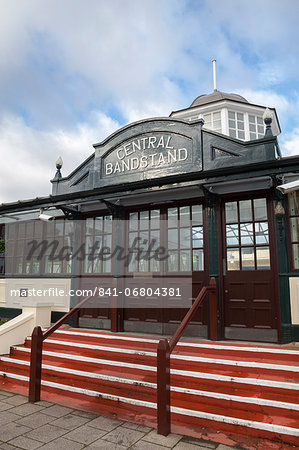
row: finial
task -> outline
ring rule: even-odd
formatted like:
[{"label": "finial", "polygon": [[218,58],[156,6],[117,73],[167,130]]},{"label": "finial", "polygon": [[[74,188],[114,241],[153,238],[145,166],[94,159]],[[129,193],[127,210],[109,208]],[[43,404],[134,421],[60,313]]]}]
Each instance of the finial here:
[{"label": "finial", "polygon": [[214,59],[212,60],[213,64],[213,76],[214,92],[218,91],[217,90],[216,79],[216,59]]},{"label": "finial", "polygon": [[266,126],[265,134],[265,138],[267,136],[273,136],[272,130],[271,127],[272,122],[273,118],[273,114],[271,110],[268,108],[266,108],[263,115],[263,119]]},{"label": "finial", "polygon": [[56,168],[57,170],[55,175],[54,180],[58,180],[58,179],[62,178],[61,169],[63,165],[63,161],[61,157],[61,156],[57,159],[56,164]]}]

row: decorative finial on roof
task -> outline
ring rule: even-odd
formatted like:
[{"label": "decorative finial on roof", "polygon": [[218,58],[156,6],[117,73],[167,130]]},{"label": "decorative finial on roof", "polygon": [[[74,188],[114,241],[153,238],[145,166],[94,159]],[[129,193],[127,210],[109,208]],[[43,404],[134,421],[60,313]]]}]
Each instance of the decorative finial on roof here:
[{"label": "decorative finial on roof", "polygon": [[60,180],[58,179],[62,178],[61,169],[63,165],[63,161],[61,157],[60,155],[56,162],[56,168],[57,170],[55,175],[54,180]]},{"label": "decorative finial on roof", "polygon": [[265,134],[265,138],[267,136],[273,136],[272,130],[271,127],[272,122],[273,118],[273,114],[271,110],[268,108],[267,107],[263,114],[263,119],[266,126]]},{"label": "decorative finial on roof", "polygon": [[216,79],[216,59],[214,59],[212,60],[213,64],[213,76],[214,92],[218,91],[217,90]]}]

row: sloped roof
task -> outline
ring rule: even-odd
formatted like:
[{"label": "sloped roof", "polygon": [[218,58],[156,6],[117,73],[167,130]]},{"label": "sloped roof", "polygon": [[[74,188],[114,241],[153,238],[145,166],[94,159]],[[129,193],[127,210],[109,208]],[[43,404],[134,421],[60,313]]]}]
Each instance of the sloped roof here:
[{"label": "sloped roof", "polygon": [[246,104],[250,103],[243,97],[237,94],[231,93],[226,93],[219,91],[214,91],[214,92],[210,94],[206,94],[198,96],[192,103],[190,107],[206,105],[207,104],[212,103],[223,100],[232,100],[237,102],[248,103]]}]

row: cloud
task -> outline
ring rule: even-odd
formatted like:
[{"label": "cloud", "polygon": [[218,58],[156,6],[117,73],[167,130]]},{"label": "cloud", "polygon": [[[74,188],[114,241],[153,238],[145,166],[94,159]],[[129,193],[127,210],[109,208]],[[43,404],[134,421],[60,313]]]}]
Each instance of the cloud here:
[{"label": "cloud", "polygon": [[299,154],[299,126],[292,131],[292,132],[287,134],[283,137],[282,146],[282,152],[283,156],[298,156]]},{"label": "cloud", "polygon": [[146,117],[167,116],[173,110],[185,108],[199,95],[212,92],[212,59],[217,58],[218,90],[240,93],[251,102],[276,107],[289,150],[296,132],[299,116],[297,82],[299,73],[298,2],[292,0],[265,2],[258,1],[220,0],[153,0],[149,2],[137,0],[88,0],[42,0],[0,0],[0,150],[2,161],[0,185],[0,201],[48,194],[51,187],[47,181],[54,176],[56,159],[61,153],[64,160],[63,174],[68,174],[92,152],[91,144],[104,138],[118,127]]},{"label": "cloud", "polygon": [[63,157],[63,174],[67,175],[94,152],[92,144],[98,142],[114,131],[119,128],[119,124],[100,112],[93,112],[89,118],[89,122],[78,124],[75,130],[59,129],[53,132],[34,130],[26,125],[21,117],[12,116],[2,119],[0,126],[0,149],[2,157],[0,169],[0,202],[7,202],[51,194],[51,186],[50,181],[55,175],[55,163],[59,155]]}]

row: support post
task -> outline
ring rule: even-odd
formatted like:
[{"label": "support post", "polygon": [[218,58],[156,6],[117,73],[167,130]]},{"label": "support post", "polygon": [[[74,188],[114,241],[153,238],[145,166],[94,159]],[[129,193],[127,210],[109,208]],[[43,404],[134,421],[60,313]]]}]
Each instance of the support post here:
[{"label": "support post", "polygon": [[36,326],[33,331],[32,335],[31,346],[30,373],[29,390],[29,402],[33,403],[40,400],[41,380],[42,351],[43,335],[42,331],[40,326]]},{"label": "support post", "polygon": [[209,339],[215,341],[219,340],[218,339],[218,330],[217,309],[217,287],[216,278],[212,277],[209,284],[210,289],[209,296]]},{"label": "support post", "polygon": [[169,344],[167,339],[160,339],[157,350],[157,433],[166,436],[170,433],[170,351]]}]

